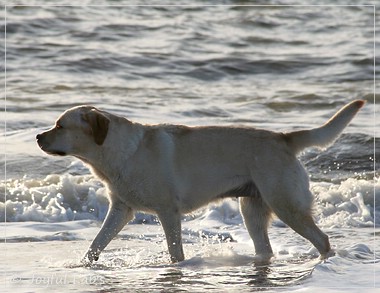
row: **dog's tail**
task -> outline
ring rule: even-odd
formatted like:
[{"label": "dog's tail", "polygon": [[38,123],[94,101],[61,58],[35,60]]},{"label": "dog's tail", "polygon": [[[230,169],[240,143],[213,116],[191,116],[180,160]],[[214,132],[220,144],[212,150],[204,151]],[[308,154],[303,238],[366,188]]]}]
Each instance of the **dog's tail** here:
[{"label": "dog's tail", "polygon": [[295,153],[299,153],[306,148],[314,146],[315,147],[326,147],[331,144],[337,139],[339,135],[349,123],[353,118],[359,110],[365,104],[365,100],[355,100],[345,106],[341,109],[329,120],[325,124],[320,127],[308,130],[304,130],[287,133],[285,135],[286,140],[291,150]]}]

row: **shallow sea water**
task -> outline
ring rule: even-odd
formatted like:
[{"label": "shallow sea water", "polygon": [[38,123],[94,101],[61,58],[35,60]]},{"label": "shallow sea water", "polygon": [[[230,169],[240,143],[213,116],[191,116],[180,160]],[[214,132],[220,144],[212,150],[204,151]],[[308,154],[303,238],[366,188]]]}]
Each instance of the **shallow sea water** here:
[{"label": "shallow sea water", "polygon": [[[260,291],[307,292],[377,292],[379,271],[379,165],[375,161],[379,143],[378,132],[380,125],[374,114],[380,111],[374,89],[374,74],[380,71],[373,64],[374,30],[374,7],[361,5],[363,1],[334,1],[334,5],[329,1],[311,1],[307,7],[301,0],[284,7],[284,1],[270,1],[261,6],[244,6],[246,1],[224,1],[224,5],[204,6],[200,0],[189,6],[181,0],[170,6],[121,5],[122,1],[88,0],[80,6],[70,6],[69,1],[59,1],[64,6],[51,6],[58,2],[31,0],[25,6],[8,3],[1,13],[6,20],[0,33],[5,45],[0,50],[6,60],[3,76],[6,84],[2,128],[4,156],[0,157],[1,170],[5,170],[0,182],[0,246],[4,256],[0,260],[1,282],[5,292],[60,292],[64,289],[76,292],[252,292]],[[213,203],[183,218],[183,235],[186,260],[176,265],[170,264],[163,232],[155,216],[139,213],[108,246],[97,263],[90,267],[83,267],[79,261],[99,229],[108,207],[106,190],[100,181],[92,176],[84,165],[76,159],[50,157],[40,151],[35,141],[36,134],[51,127],[58,116],[67,108],[81,104],[90,104],[141,123],[170,123],[192,125],[243,125],[279,131],[288,131],[319,126],[346,103],[355,99],[364,99],[367,103],[333,146],[323,151],[310,149],[299,157],[310,174],[311,189],[315,197],[315,220],[329,236],[336,255],[321,263],[312,245],[275,218],[269,235],[276,256],[270,265],[261,265],[254,257],[254,247],[244,227],[236,199]]]}]

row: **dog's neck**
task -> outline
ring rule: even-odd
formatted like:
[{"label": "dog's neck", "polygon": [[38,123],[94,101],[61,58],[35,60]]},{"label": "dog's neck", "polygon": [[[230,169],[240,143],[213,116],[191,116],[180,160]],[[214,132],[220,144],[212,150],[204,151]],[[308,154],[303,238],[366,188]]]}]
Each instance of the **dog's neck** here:
[{"label": "dog's neck", "polygon": [[[91,172],[100,179],[106,183],[109,184],[120,179],[122,171],[117,169],[113,166],[112,168],[108,168],[109,164],[106,163],[114,160],[115,148],[115,141],[122,136],[117,135],[113,138],[113,134],[117,133],[121,129],[114,129],[113,131],[109,131],[105,140],[101,146],[97,146],[93,149],[91,154],[87,153],[85,158],[80,156],[76,156],[90,167]],[[128,161],[134,154],[137,150],[144,136],[144,132],[145,132],[141,126],[136,127],[137,124],[131,122],[125,127],[129,128],[120,131],[124,133],[128,133],[128,139],[118,141],[118,148],[117,152],[123,154],[122,159],[124,163],[119,166],[124,170],[128,163]]]}]

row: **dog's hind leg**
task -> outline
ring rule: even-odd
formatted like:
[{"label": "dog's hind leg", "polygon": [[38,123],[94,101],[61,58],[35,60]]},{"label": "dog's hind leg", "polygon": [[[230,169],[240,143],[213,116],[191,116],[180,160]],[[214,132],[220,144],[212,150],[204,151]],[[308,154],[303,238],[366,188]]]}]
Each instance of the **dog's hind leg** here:
[{"label": "dog's hind leg", "polygon": [[273,252],[270,243],[268,235],[268,226],[270,222],[272,212],[266,203],[264,202],[259,194],[251,197],[240,197],[240,209],[243,216],[245,225],[254,243],[256,254],[258,257],[264,261],[268,261],[273,256]]},{"label": "dog's hind leg", "polygon": [[285,211],[282,209],[276,209],[275,207],[274,211],[279,218],[283,221],[291,228],[299,234],[310,241],[318,250],[321,255],[322,259],[334,254],[332,253],[329,241],[328,236],[319,229],[314,222],[313,218],[308,212],[292,209],[289,211]]},{"label": "dog's hind leg", "polygon": [[270,179],[272,184],[268,184],[262,185],[262,197],[274,213],[291,228],[299,234],[311,242],[318,250],[323,258],[330,256],[332,253],[329,241],[328,236],[317,227],[312,217],[312,212],[313,196],[310,191],[307,174],[302,167],[299,162],[288,163],[286,172],[273,172]]}]

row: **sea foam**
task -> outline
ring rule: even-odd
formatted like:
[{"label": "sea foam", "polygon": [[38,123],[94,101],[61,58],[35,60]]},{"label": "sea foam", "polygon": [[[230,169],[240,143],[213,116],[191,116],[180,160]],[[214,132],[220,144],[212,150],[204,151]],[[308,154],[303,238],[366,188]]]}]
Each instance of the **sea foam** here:
[{"label": "sea foam", "polygon": [[[101,182],[90,175],[66,175],[50,175],[41,180],[24,178],[19,180],[11,180],[6,182],[7,195],[3,195],[4,200],[0,203],[1,221],[15,222],[26,221],[49,222],[59,222],[81,220],[94,220],[103,221],[108,210],[108,202],[106,189]],[[338,184],[326,182],[312,182],[311,189],[315,196],[314,215],[318,225],[325,227],[373,227],[375,223],[379,223],[380,217],[376,210],[380,209],[378,198],[380,193],[380,179],[372,180],[356,179],[350,178]],[[242,217],[240,216],[238,203],[236,199],[227,199],[222,202],[211,203],[205,208],[191,215],[184,216],[184,221],[190,221],[196,218],[209,222],[214,222],[213,226],[223,225],[237,225],[242,223]],[[150,215],[137,213],[136,218],[137,223],[157,223],[156,219]],[[275,218],[274,225],[279,226],[284,225]]]}]

